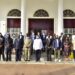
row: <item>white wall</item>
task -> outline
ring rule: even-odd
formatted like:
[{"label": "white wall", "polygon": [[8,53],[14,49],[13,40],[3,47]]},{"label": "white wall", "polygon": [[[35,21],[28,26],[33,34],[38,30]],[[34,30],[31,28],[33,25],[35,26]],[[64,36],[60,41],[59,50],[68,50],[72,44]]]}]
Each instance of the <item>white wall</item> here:
[{"label": "white wall", "polygon": [[6,20],[7,15],[10,10],[15,9],[20,9],[20,0],[0,0],[0,12],[1,10],[0,15],[0,20]]},{"label": "white wall", "polygon": [[64,9],[70,9],[74,11],[75,13],[75,0],[64,0]]},{"label": "white wall", "polygon": [[56,3],[57,0],[27,0],[27,16],[28,18],[33,17],[34,12],[39,9],[43,9],[47,11],[49,14],[50,18],[53,18],[55,16],[56,8],[57,10]]},{"label": "white wall", "polygon": [[[59,0],[27,0],[27,18],[32,18],[35,11],[39,9],[43,9],[47,11],[48,11],[50,18],[54,18],[57,14],[57,1]],[[5,20],[7,16],[7,13],[12,9],[20,9],[21,7],[21,0],[0,0],[0,20]],[[64,0],[64,9],[73,9],[71,10],[75,11],[75,0]]]},{"label": "white wall", "polygon": [[[57,6],[58,2],[57,1],[59,0],[27,0],[27,19],[30,18],[36,18],[34,17],[33,16],[33,15],[35,12],[36,11],[39,9],[43,9],[47,11],[49,13],[49,17],[47,18],[54,18],[54,26],[55,24],[54,28],[55,30],[57,23],[56,19],[57,21],[57,16],[58,12],[57,14],[58,9],[57,11],[58,7],[57,8],[58,4]],[[28,22],[27,25],[28,26]],[[26,28],[28,29],[28,27]]]},{"label": "white wall", "polygon": [[[28,18],[34,18],[33,15],[34,14],[36,10],[41,9],[42,9],[46,10],[49,14],[49,18],[54,18],[54,32],[58,31],[56,30],[57,24],[58,11],[57,13],[58,9],[58,0],[27,0],[27,3],[26,6],[27,4],[26,9],[27,10],[26,14],[27,12],[26,17],[26,29],[28,29]],[[0,21],[6,21],[7,19],[7,15],[10,10],[15,9],[21,9],[21,0],[0,0]],[[64,9],[73,9],[71,10],[75,11],[75,0],[64,0]]]},{"label": "white wall", "polygon": [[[57,28],[58,22],[57,23],[58,19],[57,21],[58,17],[58,0],[27,0],[27,18],[33,18],[33,15],[35,11],[39,9],[43,9],[47,11],[49,13],[49,17],[52,18],[54,18],[54,32],[57,32]],[[75,0],[64,0],[64,4],[63,2],[64,7],[63,10],[67,9],[71,9],[71,10],[75,11],[75,7],[74,9],[75,5]],[[28,27],[27,28],[28,30]]]},{"label": "white wall", "polygon": [[[0,0],[0,23],[0,27],[2,27],[1,23],[2,24],[1,22],[4,21],[5,21],[6,25],[5,23],[5,27],[8,27],[7,26],[7,16],[8,12],[13,9],[20,9],[20,0]],[[0,32],[3,32],[1,29],[0,28]],[[7,30],[7,28],[6,28],[6,32]],[[3,33],[3,34],[4,34],[5,33]]]}]

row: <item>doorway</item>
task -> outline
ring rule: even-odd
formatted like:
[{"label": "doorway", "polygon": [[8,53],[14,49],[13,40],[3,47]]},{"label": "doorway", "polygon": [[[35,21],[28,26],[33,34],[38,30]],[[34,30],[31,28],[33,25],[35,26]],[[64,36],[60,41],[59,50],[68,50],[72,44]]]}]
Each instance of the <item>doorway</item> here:
[{"label": "doorway", "polygon": [[32,18],[28,20],[29,26],[29,32],[32,30],[36,32],[40,31],[38,32],[45,31],[48,33],[48,32],[52,34],[54,33],[54,19],[53,18],[45,19],[34,19]]}]

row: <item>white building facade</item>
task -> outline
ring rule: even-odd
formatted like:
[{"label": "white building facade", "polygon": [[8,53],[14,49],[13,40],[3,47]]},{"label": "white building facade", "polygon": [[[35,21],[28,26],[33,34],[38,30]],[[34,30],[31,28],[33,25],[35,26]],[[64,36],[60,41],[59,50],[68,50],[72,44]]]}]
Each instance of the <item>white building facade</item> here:
[{"label": "white building facade", "polygon": [[[14,33],[19,33],[21,31],[23,34],[24,36],[28,31],[33,30],[47,30],[48,28],[48,31],[51,31],[49,32],[54,33],[60,35],[62,33],[71,34],[75,33],[75,12],[74,14],[75,10],[75,1],[73,0],[0,0],[0,32],[4,35],[8,30],[11,34]],[[18,9],[15,11],[13,11],[12,10],[15,10],[13,9]],[[16,11],[18,10],[20,11],[21,12]],[[12,11],[11,13],[10,11],[11,11]],[[69,27],[68,25],[69,23]],[[36,12],[37,11],[39,12]]]}]

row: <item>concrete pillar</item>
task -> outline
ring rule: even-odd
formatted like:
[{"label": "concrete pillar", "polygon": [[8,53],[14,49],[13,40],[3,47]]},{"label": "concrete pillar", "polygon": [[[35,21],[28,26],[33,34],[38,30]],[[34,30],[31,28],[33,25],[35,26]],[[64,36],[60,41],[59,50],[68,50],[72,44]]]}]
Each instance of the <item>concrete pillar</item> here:
[{"label": "concrete pillar", "polygon": [[57,20],[58,24],[57,26],[58,26],[57,34],[59,35],[64,32],[63,23],[63,0],[58,0],[58,22]]},{"label": "concrete pillar", "polygon": [[7,31],[6,21],[0,21],[0,33],[1,31],[2,35],[6,35],[5,34]]},{"label": "concrete pillar", "polygon": [[21,0],[21,31],[24,36],[26,33],[26,0]]}]

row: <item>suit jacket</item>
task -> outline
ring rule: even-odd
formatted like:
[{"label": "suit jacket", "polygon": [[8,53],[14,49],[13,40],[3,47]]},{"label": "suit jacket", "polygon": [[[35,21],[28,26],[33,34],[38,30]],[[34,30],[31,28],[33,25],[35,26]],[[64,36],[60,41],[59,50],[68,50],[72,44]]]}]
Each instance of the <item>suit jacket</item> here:
[{"label": "suit jacket", "polygon": [[6,50],[14,48],[13,47],[13,40],[10,36],[10,38],[6,38],[5,40],[5,44]]},{"label": "suit jacket", "polygon": [[[56,48],[60,48],[60,40],[59,39],[54,39],[53,42],[52,46],[53,44],[53,48],[58,49]],[[58,43],[57,41],[58,40]]]},{"label": "suit jacket", "polygon": [[52,46],[53,39],[52,37],[49,41],[47,38],[46,42],[46,46],[51,48]]},{"label": "suit jacket", "polygon": [[20,46],[19,44],[20,48],[23,48],[24,42],[24,36],[22,34],[21,37],[19,35],[19,42]]},{"label": "suit jacket", "polygon": [[15,38],[14,47],[16,49],[20,49],[20,45],[21,45],[19,41],[21,40],[18,38],[16,40]]},{"label": "suit jacket", "polygon": [[46,44],[46,35],[41,35],[41,37],[44,47]]},{"label": "suit jacket", "polygon": [[1,47],[0,48],[4,48],[4,37],[2,35],[0,38],[0,45]]},{"label": "suit jacket", "polygon": [[30,38],[26,38],[24,41],[24,47],[23,48],[24,50],[29,49],[30,50],[32,42]]}]

